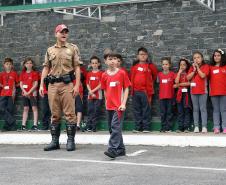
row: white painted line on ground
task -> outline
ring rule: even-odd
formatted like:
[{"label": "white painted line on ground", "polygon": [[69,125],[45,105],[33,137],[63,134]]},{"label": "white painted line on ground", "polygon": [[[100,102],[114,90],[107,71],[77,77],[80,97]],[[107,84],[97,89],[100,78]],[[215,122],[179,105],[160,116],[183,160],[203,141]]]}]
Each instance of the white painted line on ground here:
[{"label": "white painted line on ground", "polygon": [[53,161],[57,161],[74,162],[78,162],[91,163],[108,164],[123,165],[134,166],[138,166],[157,167],[164,168],[183,169],[193,170],[208,171],[226,171],[226,168],[218,168],[204,167],[186,166],[168,165],[152,163],[138,163],[130,162],[112,161],[107,161],[93,160],[79,159],[75,159],[57,158],[43,158],[25,157],[0,157],[0,160],[30,160]]},{"label": "white painted line on ground", "polygon": [[127,156],[132,157],[140,155],[145,152],[147,152],[147,150],[138,150],[138,151],[128,154],[127,155]]}]

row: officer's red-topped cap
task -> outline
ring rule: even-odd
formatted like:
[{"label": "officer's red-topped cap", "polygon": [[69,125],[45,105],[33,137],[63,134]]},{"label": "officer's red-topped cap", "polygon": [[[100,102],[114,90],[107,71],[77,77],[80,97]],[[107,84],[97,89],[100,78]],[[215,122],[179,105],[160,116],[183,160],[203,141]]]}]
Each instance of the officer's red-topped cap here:
[{"label": "officer's red-topped cap", "polygon": [[69,33],[69,30],[67,26],[63,24],[58,24],[60,25],[57,25],[55,29],[55,33],[60,32],[64,31],[62,30],[67,30]]}]

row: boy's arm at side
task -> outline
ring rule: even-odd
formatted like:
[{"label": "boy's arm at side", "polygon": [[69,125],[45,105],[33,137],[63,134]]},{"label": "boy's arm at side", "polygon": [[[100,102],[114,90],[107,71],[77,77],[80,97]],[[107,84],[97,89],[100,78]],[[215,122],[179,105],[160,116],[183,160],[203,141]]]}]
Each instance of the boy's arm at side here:
[{"label": "boy's arm at side", "polygon": [[92,94],[93,93],[100,89],[101,88],[101,84],[100,84],[92,90]]},{"label": "boy's arm at side", "polygon": [[123,95],[123,99],[121,104],[119,108],[118,109],[118,110],[123,111],[126,109],[126,103],[128,98],[129,92],[129,87],[125,88]]}]

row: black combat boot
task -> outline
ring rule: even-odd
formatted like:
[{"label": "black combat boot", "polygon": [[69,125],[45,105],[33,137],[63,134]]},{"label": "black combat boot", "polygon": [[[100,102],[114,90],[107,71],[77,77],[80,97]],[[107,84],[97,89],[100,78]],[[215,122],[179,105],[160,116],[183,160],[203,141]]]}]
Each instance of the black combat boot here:
[{"label": "black combat boot", "polygon": [[76,124],[67,123],[66,125],[67,135],[68,137],[66,147],[67,151],[74,151],[75,149],[75,143],[74,139],[76,131]]},{"label": "black combat boot", "polygon": [[52,138],[52,139],[51,143],[44,148],[44,151],[50,151],[60,149],[59,141],[60,131],[60,124],[59,124],[54,123],[50,125],[50,130]]}]

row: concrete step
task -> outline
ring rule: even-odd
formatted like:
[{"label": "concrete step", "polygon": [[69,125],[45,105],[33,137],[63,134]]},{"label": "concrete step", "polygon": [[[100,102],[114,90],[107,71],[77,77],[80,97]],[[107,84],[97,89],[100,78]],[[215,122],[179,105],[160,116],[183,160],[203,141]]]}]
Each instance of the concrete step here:
[{"label": "concrete step", "polygon": [[[164,146],[178,146],[183,147],[187,146],[204,147],[226,147],[226,134],[218,134],[208,133],[204,134],[200,133],[194,134],[196,133],[174,133],[176,132],[168,133],[153,132],[149,133],[141,133],[123,132],[123,137],[125,145],[141,145]],[[48,144],[51,139],[50,133],[47,131],[42,131],[38,132],[4,132],[0,133],[0,144]],[[109,136],[108,132],[104,131],[93,133],[84,132],[86,133],[78,132],[75,138],[77,144],[101,144],[108,145]],[[65,132],[61,132],[60,143],[62,144],[66,144],[67,137]]]}]

